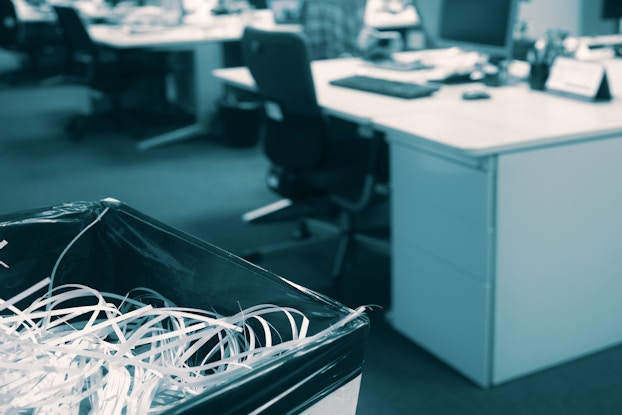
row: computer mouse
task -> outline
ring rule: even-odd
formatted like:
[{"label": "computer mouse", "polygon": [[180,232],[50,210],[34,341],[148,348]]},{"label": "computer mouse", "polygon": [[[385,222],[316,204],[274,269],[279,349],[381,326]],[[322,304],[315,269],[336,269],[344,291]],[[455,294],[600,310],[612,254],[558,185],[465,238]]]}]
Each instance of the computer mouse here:
[{"label": "computer mouse", "polygon": [[464,91],[462,95],[462,99],[467,100],[475,100],[488,99],[491,97],[489,93],[483,90],[466,90],[468,91]]}]

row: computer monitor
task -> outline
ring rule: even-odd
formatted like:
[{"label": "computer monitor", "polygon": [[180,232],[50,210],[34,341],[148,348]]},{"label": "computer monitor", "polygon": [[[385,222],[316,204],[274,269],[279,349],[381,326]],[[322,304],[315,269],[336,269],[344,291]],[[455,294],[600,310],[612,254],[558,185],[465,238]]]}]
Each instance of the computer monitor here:
[{"label": "computer monitor", "polygon": [[602,7],[602,19],[622,19],[622,0],[603,0]]},{"label": "computer monitor", "polygon": [[518,12],[518,0],[441,0],[441,6],[436,29],[435,44],[440,47],[449,47],[456,46],[469,51],[475,51],[487,55],[492,62],[511,58],[513,46],[513,35]]}]

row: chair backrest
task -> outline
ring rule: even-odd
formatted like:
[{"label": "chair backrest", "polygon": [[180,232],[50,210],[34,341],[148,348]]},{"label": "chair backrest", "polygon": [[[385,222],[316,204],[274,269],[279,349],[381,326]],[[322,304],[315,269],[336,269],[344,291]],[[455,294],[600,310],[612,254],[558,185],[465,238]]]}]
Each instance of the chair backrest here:
[{"label": "chair backrest", "polygon": [[57,16],[59,25],[62,30],[68,49],[69,54],[73,60],[85,64],[90,65],[93,61],[97,59],[97,48],[91,38],[85,25],[77,11],[74,7],[55,5],[53,7]]},{"label": "chair backrest", "polygon": [[266,155],[275,164],[291,169],[306,169],[316,166],[321,162],[325,148],[326,125],[318,104],[310,64],[308,42],[303,34],[291,31],[283,31],[263,30],[249,26],[245,28],[241,43],[244,63],[249,69],[256,83],[260,97],[263,101],[266,115],[262,141]]},{"label": "chair backrest", "polygon": [[17,14],[12,0],[0,0],[0,48],[7,49],[16,49],[18,43],[19,33]]}]

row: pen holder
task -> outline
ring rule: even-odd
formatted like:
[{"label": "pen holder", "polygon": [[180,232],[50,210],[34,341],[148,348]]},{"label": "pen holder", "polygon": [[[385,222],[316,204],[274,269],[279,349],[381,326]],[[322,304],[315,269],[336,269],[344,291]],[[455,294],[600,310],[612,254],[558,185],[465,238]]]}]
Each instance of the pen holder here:
[{"label": "pen holder", "polygon": [[549,73],[549,65],[545,63],[532,63],[531,66],[529,76],[529,84],[531,89],[536,90],[544,90],[545,86]]}]

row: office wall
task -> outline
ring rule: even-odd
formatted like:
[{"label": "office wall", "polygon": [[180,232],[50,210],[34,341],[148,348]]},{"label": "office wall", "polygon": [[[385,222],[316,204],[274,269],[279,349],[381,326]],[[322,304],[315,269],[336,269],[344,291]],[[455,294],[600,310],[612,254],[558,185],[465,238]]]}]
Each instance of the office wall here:
[{"label": "office wall", "polygon": [[427,47],[433,47],[434,45],[431,40],[437,32],[438,20],[440,14],[441,0],[413,0],[413,4],[414,4],[420,19],[424,34],[427,38],[425,43]]},{"label": "office wall", "polygon": [[560,29],[568,31],[573,36],[611,34],[617,32],[617,22],[612,20],[605,20],[600,17],[602,8],[602,0],[525,0],[520,3],[519,19],[527,22],[529,26],[529,35],[534,38],[541,37],[545,34],[547,29]]},{"label": "office wall", "polygon": [[583,0],[581,6],[580,12],[583,17],[582,35],[596,35],[617,33],[619,30],[619,22],[616,20],[607,19],[607,20],[601,18],[602,8],[602,0],[594,1],[595,0],[589,1]]}]

